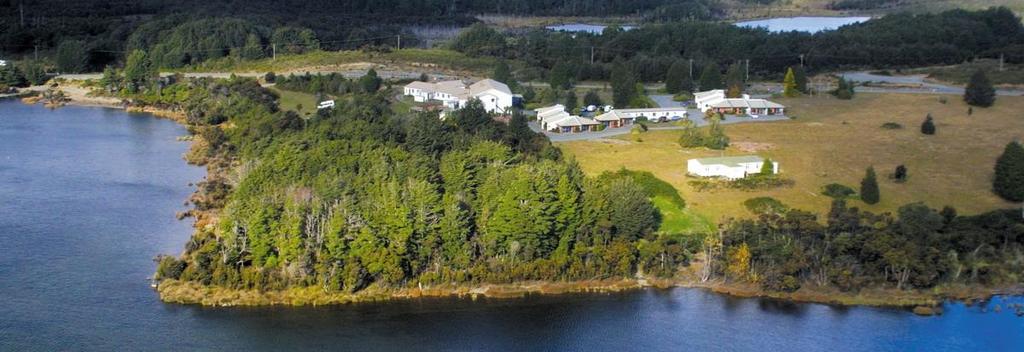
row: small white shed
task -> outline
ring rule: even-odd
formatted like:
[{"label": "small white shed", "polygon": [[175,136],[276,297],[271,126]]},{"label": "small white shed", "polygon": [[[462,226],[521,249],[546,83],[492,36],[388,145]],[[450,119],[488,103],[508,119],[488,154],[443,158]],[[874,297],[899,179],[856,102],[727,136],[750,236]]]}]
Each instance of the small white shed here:
[{"label": "small white shed", "polygon": [[[732,156],[730,157],[720,157],[693,159],[687,160],[687,172],[691,174],[703,177],[721,177],[733,180],[744,178],[752,174],[759,174],[764,162],[764,158],[757,156]],[[778,173],[779,169],[779,163],[773,161],[772,166],[773,174]]]}]

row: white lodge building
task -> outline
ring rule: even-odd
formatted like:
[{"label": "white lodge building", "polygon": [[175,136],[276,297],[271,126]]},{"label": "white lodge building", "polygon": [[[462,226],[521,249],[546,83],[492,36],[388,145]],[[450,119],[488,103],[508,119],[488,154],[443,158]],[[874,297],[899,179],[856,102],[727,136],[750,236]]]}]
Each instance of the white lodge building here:
[{"label": "white lodge building", "polygon": [[446,108],[455,110],[463,107],[472,99],[479,99],[486,110],[492,113],[503,113],[509,110],[513,104],[513,95],[509,88],[506,84],[490,79],[484,79],[467,87],[463,82],[458,80],[437,82],[435,83],[416,81],[410,83],[404,87],[404,95],[412,96],[415,102],[425,102],[431,100],[440,101]]},{"label": "white lodge building", "polygon": [[[763,165],[765,159],[758,156],[735,156],[731,157],[720,157],[692,159],[687,160],[687,173],[703,177],[721,177],[732,180],[744,178],[752,174],[759,174]],[[772,162],[772,173],[775,174],[779,172],[779,166],[778,162]]]},{"label": "white lodge building", "polygon": [[724,90],[710,90],[712,91],[698,92],[694,94],[694,99],[698,108],[702,113],[711,110],[718,113],[736,115],[783,115],[786,106],[763,99],[754,99],[745,93],[739,98],[727,98]]}]

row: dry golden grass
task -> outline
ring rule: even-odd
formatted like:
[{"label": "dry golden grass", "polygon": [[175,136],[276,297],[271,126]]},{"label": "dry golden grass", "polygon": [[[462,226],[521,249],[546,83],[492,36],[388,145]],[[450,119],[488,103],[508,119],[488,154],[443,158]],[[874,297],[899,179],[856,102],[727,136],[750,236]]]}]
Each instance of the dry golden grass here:
[{"label": "dry golden grass", "polygon": [[[598,140],[558,143],[562,149],[576,158],[588,174],[623,168],[649,171],[678,188],[691,210],[717,223],[726,217],[750,216],[741,203],[747,199],[760,196],[775,197],[790,206],[823,214],[827,212],[831,199],[819,194],[822,186],[835,182],[857,189],[867,167],[873,165],[878,171],[882,202],[869,206],[858,200],[850,200],[850,205],[876,212],[894,211],[904,204],[922,200],[931,207],[954,206],[962,215],[1015,206],[995,196],[991,191],[994,162],[1007,143],[1024,135],[1024,97],[999,97],[995,106],[987,109],[975,108],[973,116],[967,117],[967,107],[958,96],[945,96],[949,103],[941,104],[937,95],[893,94],[859,94],[850,102],[825,97],[786,99],[778,101],[790,107],[789,114],[798,118],[790,121],[729,125],[725,128],[735,145],[723,152],[698,149],[681,149],[676,142],[679,131],[653,131],[642,135],[642,142],[632,142],[630,136],[619,136],[615,142]],[[730,190],[711,192],[696,192],[687,185],[685,165],[687,159],[712,156],[748,154],[735,147],[752,144],[771,148],[758,153],[779,162],[782,175],[796,181],[795,187],[749,192]],[[887,177],[899,163],[909,168],[909,180],[901,185],[893,182]],[[938,133],[933,136],[921,135],[919,126],[929,112],[935,118]],[[887,130],[880,127],[884,122],[897,122],[905,127],[899,130]]]}]

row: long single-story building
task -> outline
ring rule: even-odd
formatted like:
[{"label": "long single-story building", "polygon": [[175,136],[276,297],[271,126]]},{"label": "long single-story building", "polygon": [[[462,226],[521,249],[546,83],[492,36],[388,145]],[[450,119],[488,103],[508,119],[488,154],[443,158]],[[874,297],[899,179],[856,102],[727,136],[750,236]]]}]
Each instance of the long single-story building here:
[{"label": "long single-story building", "polygon": [[608,128],[614,128],[632,125],[639,118],[645,118],[649,121],[661,122],[686,118],[688,114],[686,107],[669,107],[665,108],[651,108],[629,109],[613,109],[593,118]]},{"label": "long single-story building", "polygon": [[513,95],[506,84],[490,79],[485,79],[466,86],[463,82],[458,80],[437,82],[435,83],[416,81],[410,83],[404,87],[404,95],[412,96],[415,102],[425,102],[431,100],[440,101],[446,108],[455,110],[465,106],[470,99],[479,99],[486,110],[493,113],[505,113],[513,106]]},{"label": "long single-story building", "polygon": [[597,131],[602,126],[600,122],[584,117],[572,115],[565,111],[565,107],[561,104],[557,104],[552,106],[536,109],[538,122],[543,130],[548,131],[562,133],[571,133]]},{"label": "long single-story building", "polygon": [[783,115],[786,106],[763,99],[755,99],[744,93],[740,98],[727,98],[724,90],[710,90],[712,91],[698,92],[694,94],[694,99],[698,109],[702,112],[713,111],[718,113],[736,115],[750,115],[754,116],[767,115]]},{"label": "long single-story building", "polygon": [[[764,158],[757,156],[734,156],[730,157],[718,157],[694,159],[687,160],[687,173],[703,177],[722,177],[732,180],[744,178],[752,174],[759,174],[764,163]],[[779,163],[773,161],[772,166],[773,174],[778,173],[779,169]]]}]

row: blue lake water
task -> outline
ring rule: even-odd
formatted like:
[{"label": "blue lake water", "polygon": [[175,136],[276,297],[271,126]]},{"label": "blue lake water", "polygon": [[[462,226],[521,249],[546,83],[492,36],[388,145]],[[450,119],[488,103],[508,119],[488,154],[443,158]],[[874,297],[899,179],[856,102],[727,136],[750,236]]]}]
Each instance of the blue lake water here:
[{"label": "blue lake water", "polygon": [[947,304],[944,316],[918,317],[904,310],[786,303],[772,300],[732,298],[694,289],[646,290],[612,294],[537,296],[512,300],[429,299],[329,307],[277,308],[206,308],[161,303],[146,281],[156,267],[151,258],[162,253],[180,253],[191,232],[189,223],[173,219],[192,189],[188,184],[202,179],[202,169],[186,165],[181,158],[188,144],[174,140],[186,131],[170,121],[108,109],[73,107],[52,110],[11,101],[0,102],[0,351],[223,350],[237,351],[324,350],[385,351],[680,351],[687,350],[752,351],[1020,351],[1024,345],[1024,320],[1007,311],[992,313],[996,306],[1005,307],[1008,302],[1024,303],[1022,298],[997,298],[983,305]]},{"label": "blue lake water", "polygon": [[785,18],[775,18],[737,22],[736,26],[756,28],[757,27],[765,28],[771,32],[781,32],[798,31],[814,33],[829,30],[833,30],[845,25],[863,22],[870,20],[870,17],[787,17]]},{"label": "blue lake water", "polygon": [[[574,32],[583,32],[601,35],[607,26],[603,25],[583,24],[579,23],[575,23],[571,24],[564,24],[548,26],[546,28],[553,31]],[[631,30],[637,27],[625,25],[627,26],[620,26],[624,30]]]}]

